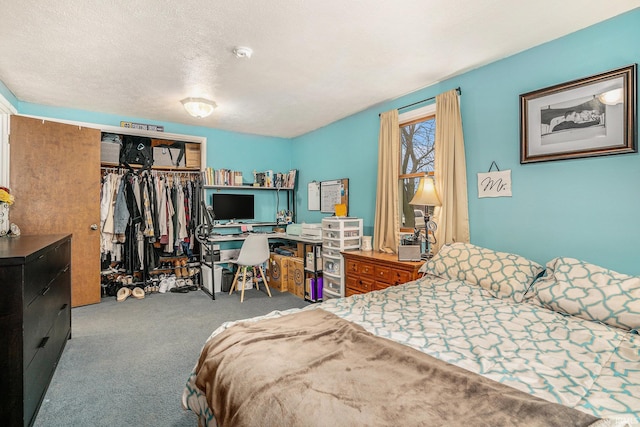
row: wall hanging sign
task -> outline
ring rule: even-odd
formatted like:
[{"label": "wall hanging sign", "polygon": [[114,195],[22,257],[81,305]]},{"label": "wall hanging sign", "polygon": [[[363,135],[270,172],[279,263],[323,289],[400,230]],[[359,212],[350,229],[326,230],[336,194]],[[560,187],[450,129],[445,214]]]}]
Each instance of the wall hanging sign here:
[{"label": "wall hanging sign", "polygon": [[[477,173],[478,181],[478,198],[495,197],[512,197],[511,184],[511,170],[500,171],[494,160],[491,165],[487,173]],[[496,170],[492,172],[494,165]]]},{"label": "wall hanging sign", "polygon": [[120,127],[131,129],[133,129],[149,131],[164,132],[164,126],[148,124],[121,121],[120,123]]},{"label": "wall hanging sign", "polygon": [[557,85],[520,95],[520,163],[525,163],[636,152],[636,89],[637,65],[633,64],[619,69]]}]

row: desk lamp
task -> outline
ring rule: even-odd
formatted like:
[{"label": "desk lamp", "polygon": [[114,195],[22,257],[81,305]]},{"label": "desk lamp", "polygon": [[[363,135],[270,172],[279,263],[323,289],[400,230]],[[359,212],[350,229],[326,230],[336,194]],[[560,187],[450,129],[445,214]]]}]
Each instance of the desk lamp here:
[{"label": "desk lamp", "polygon": [[433,243],[436,244],[435,235],[435,231],[437,227],[436,223],[432,221],[429,214],[428,207],[433,206],[441,206],[441,202],[436,191],[434,182],[432,178],[428,176],[420,177],[418,188],[413,198],[409,203],[411,205],[417,205],[426,207],[424,214],[425,233],[426,245],[426,252],[421,255],[421,259],[430,259],[433,255],[431,252],[431,242],[429,238],[429,233],[431,230],[433,237]]}]

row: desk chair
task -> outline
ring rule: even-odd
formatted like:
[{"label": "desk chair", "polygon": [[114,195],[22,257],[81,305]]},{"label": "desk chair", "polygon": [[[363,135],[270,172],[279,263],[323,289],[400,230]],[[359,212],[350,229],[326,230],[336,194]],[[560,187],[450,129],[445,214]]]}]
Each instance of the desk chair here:
[{"label": "desk chair", "polygon": [[[239,276],[241,271],[243,272],[241,295],[241,303],[243,302],[247,272],[247,268],[251,267],[253,271],[253,277],[256,278],[255,269],[258,267],[269,297],[272,297],[262,265],[269,259],[270,255],[267,234],[250,234],[243,243],[236,263],[238,267],[230,290],[229,295],[237,289]],[[256,288],[259,289],[258,281],[256,281]]]}]

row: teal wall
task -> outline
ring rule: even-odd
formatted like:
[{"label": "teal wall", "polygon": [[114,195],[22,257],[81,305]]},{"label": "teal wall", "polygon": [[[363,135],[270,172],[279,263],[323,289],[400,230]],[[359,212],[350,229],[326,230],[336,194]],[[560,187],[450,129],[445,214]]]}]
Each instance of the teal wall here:
[{"label": "teal wall", "polygon": [[[188,126],[145,119],[50,107],[21,102],[0,82],[0,92],[23,114],[119,126],[120,120],[164,125],[166,132],[207,137],[207,165],[216,168],[239,169],[249,179],[253,170],[285,171],[291,168],[299,169],[297,204],[299,222],[319,222],[324,214],[307,211],[307,185],[309,181],[349,178],[349,215],[364,218],[365,234],[371,234],[374,220],[379,113],[424,99],[459,86],[462,90],[461,103],[466,148],[471,236],[472,243],[498,250],[518,253],[542,263],[556,256],[569,256],[589,261],[624,273],[640,274],[636,243],[640,241],[640,226],[635,222],[640,211],[640,158],[634,154],[519,165],[519,94],[639,62],[640,8],[623,15],[469,72],[359,113],[292,140],[241,134],[197,126]],[[476,173],[487,171],[492,161],[496,161],[501,170],[512,169],[513,197],[477,199]]]},{"label": "teal wall", "polygon": [[[306,208],[306,183],[311,180],[333,179],[346,177],[350,179],[350,215],[363,217],[367,231],[372,229],[374,219],[379,113],[430,97],[459,86],[462,90],[461,103],[466,152],[471,236],[472,243],[498,250],[518,253],[544,264],[557,255],[574,257],[629,274],[640,274],[640,265],[637,246],[640,241],[640,226],[637,222],[640,209],[640,159],[638,154],[632,154],[519,165],[519,94],[640,62],[640,8],[630,12],[564,37],[469,72],[352,116],[295,139],[293,146],[293,160],[301,172],[299,203]],[[478,199],[476,173],[487,171],[492,161],[496,161],[501,170],[512,170],[513,197]],[[299,220],[317,221],[322,215],[300,209]]]}]

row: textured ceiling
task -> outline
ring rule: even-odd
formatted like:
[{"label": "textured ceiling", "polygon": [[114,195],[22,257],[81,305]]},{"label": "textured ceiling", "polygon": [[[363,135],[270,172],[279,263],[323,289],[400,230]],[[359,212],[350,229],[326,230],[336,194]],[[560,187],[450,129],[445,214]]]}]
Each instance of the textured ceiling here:
[{"label": "textured ceiling", "polygon": [[[0,80],[22,101],[46,105],[203,126],[238,132],[293,138],[367,108],[577,30],[640,6],[638,0],[545,0],[529,1],[497,0],[238,0],[230,1],[102,0],[4,1],[0,9]],[[220,106],[209,118],[196,119],[187,115],[179,101],[186,97],[208,97]],[[235,46],[250,46],[254,52],[252,59],[239,60],[231,53]]]}]

